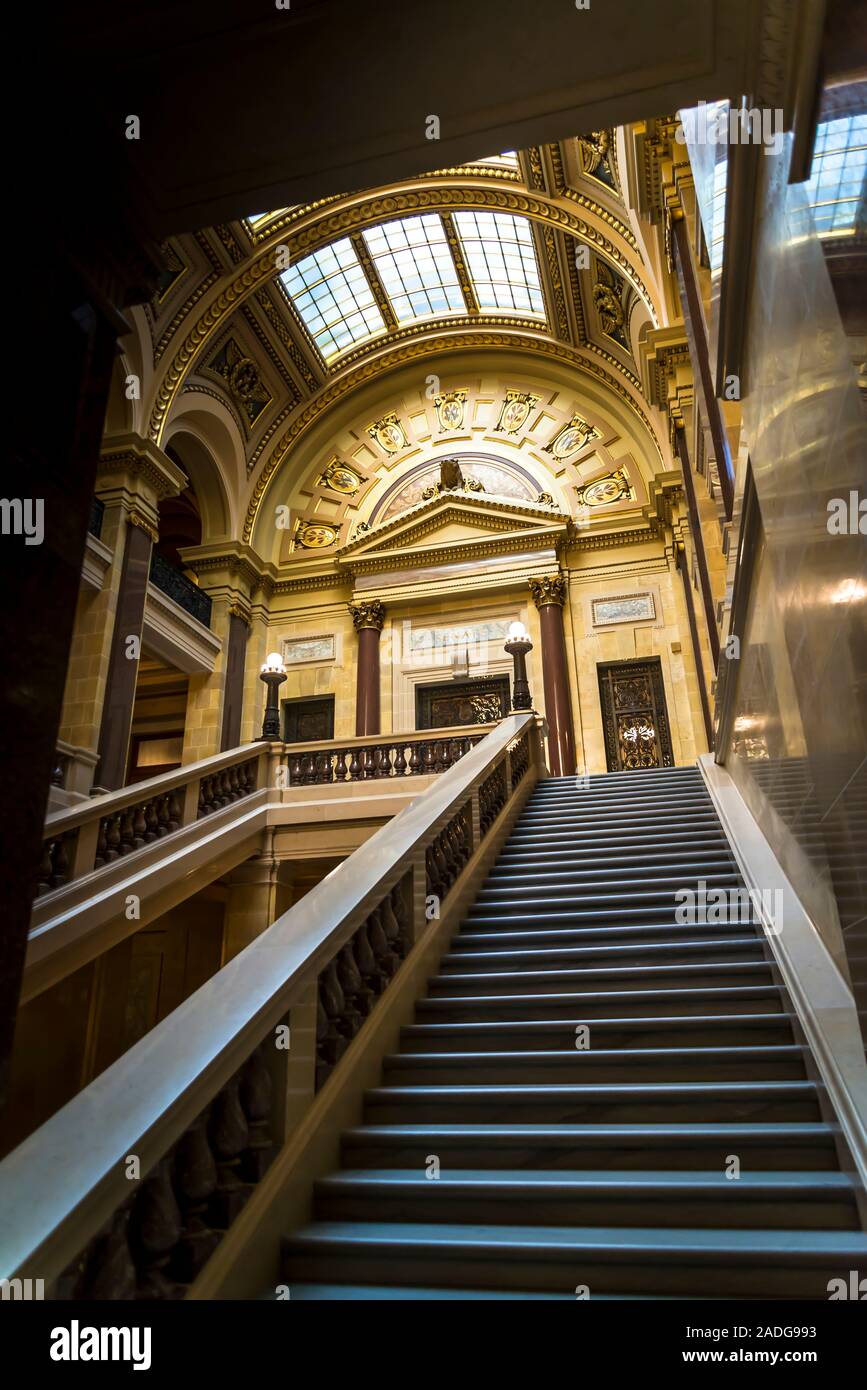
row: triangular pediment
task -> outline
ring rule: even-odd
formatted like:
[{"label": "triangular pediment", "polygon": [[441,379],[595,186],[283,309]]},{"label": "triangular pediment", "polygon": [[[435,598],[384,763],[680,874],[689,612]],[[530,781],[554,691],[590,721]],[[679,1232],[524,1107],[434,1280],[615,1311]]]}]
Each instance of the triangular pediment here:
[{"label": "triangular pediment", "polygon": [[529,550],[556,547],[566,536],[569,518],[555,507],[508,498],[460,491],[449,491],[421,503],[377,526],[357,531],[337,555],[338,563],[354,572],[391,563],[396,567],[408,564],[431,564],[499,551]]}]

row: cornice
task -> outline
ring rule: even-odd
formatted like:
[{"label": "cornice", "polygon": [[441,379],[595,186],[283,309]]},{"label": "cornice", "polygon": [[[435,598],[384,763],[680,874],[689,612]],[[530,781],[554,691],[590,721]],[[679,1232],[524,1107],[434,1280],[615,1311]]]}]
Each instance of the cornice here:
[{"label": "cornice", "polygon": [[534,523],[538,521],[568,524],[568,516],[557,509],[517,499],[507,500],[483,493],[455,491],[439,494],[435,497],[418,503],[375,527],[361,533],[337,551],[338,560],[345,556],[350,556],[398,533],[404,533],[403,539],[411,545],[415,537],[424,535],[442,525],[470,518],[506,530],[516,517],[530,517]]},{"label": "cornice", "polygon": [[97,479],[121,472],[129,472],[151,486],[159,501],[176,495],[188,484],[186,474],[157,446],[150,440],[133,433],[112,436],[104,439],[96,469]]},{"label": "cornice", "polygon": [[[148,426],[149,435],[158,442],[166,425],[169,410],[186,375],[205,344],[229,316],[255,290],[275,276],[275,249],[283,245],[292,259],[337,238],[407,213],[481,207],[512,212],[544,225],[559,227],[583,238],[619,268],[654,313],[652,300],[630,257],[595,226],[562,202],[576,201],[578,208],[590,210],[589,200],[559,200],[539,191],[531,192],[501,186],[425,184],[385,193],[376,193],[311,218],[307,209],[297,228],[271,227],[267,239],[257,243],[249,260],[224,284],[186,335],[165,372],[156,394]],[[615,218],[593,203],[593,213],[614,229]]]},{"label": "cornice", "polygon": [[661,447],[650,419],[629,391],[601,367],[583,357],[576,348],[545,338],[529,338],[525,336],[477,331],[433,340],[427,339],[404,345],[384,357],[366,361],[346,376],[326,385],[319,395],[300,409],[265,462],[253,490],[244,523],[243,540],[250,541],[260,504],[269,483],[291,448],[328,408],[374,377],[396,370],[406,363],[420,358],[471,349],[506,349],[510,351],[532,352],[566,362],[578,372],[594,376],[620,397],[640,419],[663,462]]}]

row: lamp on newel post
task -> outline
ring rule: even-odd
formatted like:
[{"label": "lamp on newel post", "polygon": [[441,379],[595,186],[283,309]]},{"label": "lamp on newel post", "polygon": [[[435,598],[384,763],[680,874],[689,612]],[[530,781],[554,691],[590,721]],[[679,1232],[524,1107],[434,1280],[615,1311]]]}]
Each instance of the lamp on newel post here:
[{"label": "lamp on newel post", "polygon": [[505,651],[512,656],[514,668],[512,705],[514,710],[521,711],[532,709],[532,701],[528,683],[526,667],[526,656],[533,648],[526,629],[521,622],[513,622],[509,628],[509,639],[505,644]]},{"label": "lamp on newel post", "polygon": [[278,699],[278,689],[288,676],[280,653],[270,653],[261,668],[260,678],[267,686],[267,697],[261,737],[262,740],[278,740],[280,736],[280,723]]}]

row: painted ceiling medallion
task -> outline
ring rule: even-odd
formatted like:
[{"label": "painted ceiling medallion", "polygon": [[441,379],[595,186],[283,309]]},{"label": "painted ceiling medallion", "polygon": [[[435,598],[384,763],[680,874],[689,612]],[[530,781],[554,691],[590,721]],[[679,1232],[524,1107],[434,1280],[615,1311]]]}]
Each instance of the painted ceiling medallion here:
[{"label": "painted ceiling medallion", "polygon": [[598,507],[625,500],[634,500],[635,494],[629,483],[625,470],[621,468],[611,474],[576,489],[579,506]]},{"label": "painted ceiling medallion", "polygon": [[512,391],[507,391],[498,422],[497,429],[510,434],[516,433],[526,422],[532,409],[539,403],[540,398],[534,394]]},{"label": "painted ceiling medallion", "polygon": [[459,429],[463,426],[467,391],[454,391],[436,397],[434,401],[441,433]]},{"label": "painted ceiling medallion", "polygon": [[388,454],[395,454],[407,446],[408,441],[404,428],[397,415],[393,412],[386,415],[368,427],[368,433]]},{"label": "painted ceiling medallion", "polygon": [[328,547],[336,542],[339,532],[338,528],[327,524],[315,522],[305,522],[299,519],[295,534],[295,546],[307,549],[318,549]]},{"label": "painted ceiling medallion", "polygon": [[361,476],[352,468],[335,457],[331,459],[317,478],[316,486],[326,486],[335,491],[351,496],[357,492],[361,484]]},{"label": "painted ceiling medallion", "polygon": [[593,439],[599,437],[599,431],[577,414],[574,414],[566,425],[562,427],[551,442],[545,447],[545,451],[551,453],[557,459],[565,460],[582,449]]}]

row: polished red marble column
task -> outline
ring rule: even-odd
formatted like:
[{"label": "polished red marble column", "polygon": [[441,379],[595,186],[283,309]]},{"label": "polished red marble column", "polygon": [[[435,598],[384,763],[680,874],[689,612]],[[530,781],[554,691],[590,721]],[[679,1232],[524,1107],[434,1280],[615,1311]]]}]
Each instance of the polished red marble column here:
[{"label": "polished red marble column", "polygon": [[356,736],[380,734],[380,681],[379,640],[385,617],[384,606],[379,599],[351,603],[349,607],[358,637],[357,689],[356,698]]},{"label": "polished red marble column", "polygon": [[99,762],[95,781],[103,790],[114,790],[125,786],[127,762],[139,665],[139,661],[130,655],[130,638],[141,640],[153,542],[157,539],[157,532],[140,513],[132,511],[127,519],[121,575],[99,741]]},{"label": "polished red marble column", "polygon": [[576,767],[574,735],[562,610],[566,597],[566,580],[562,574],[529,581],[534,600],[539,611],[541,632],[541,651],[546,717],[548,725],[548,749],[551,775],[573,775]]}]

